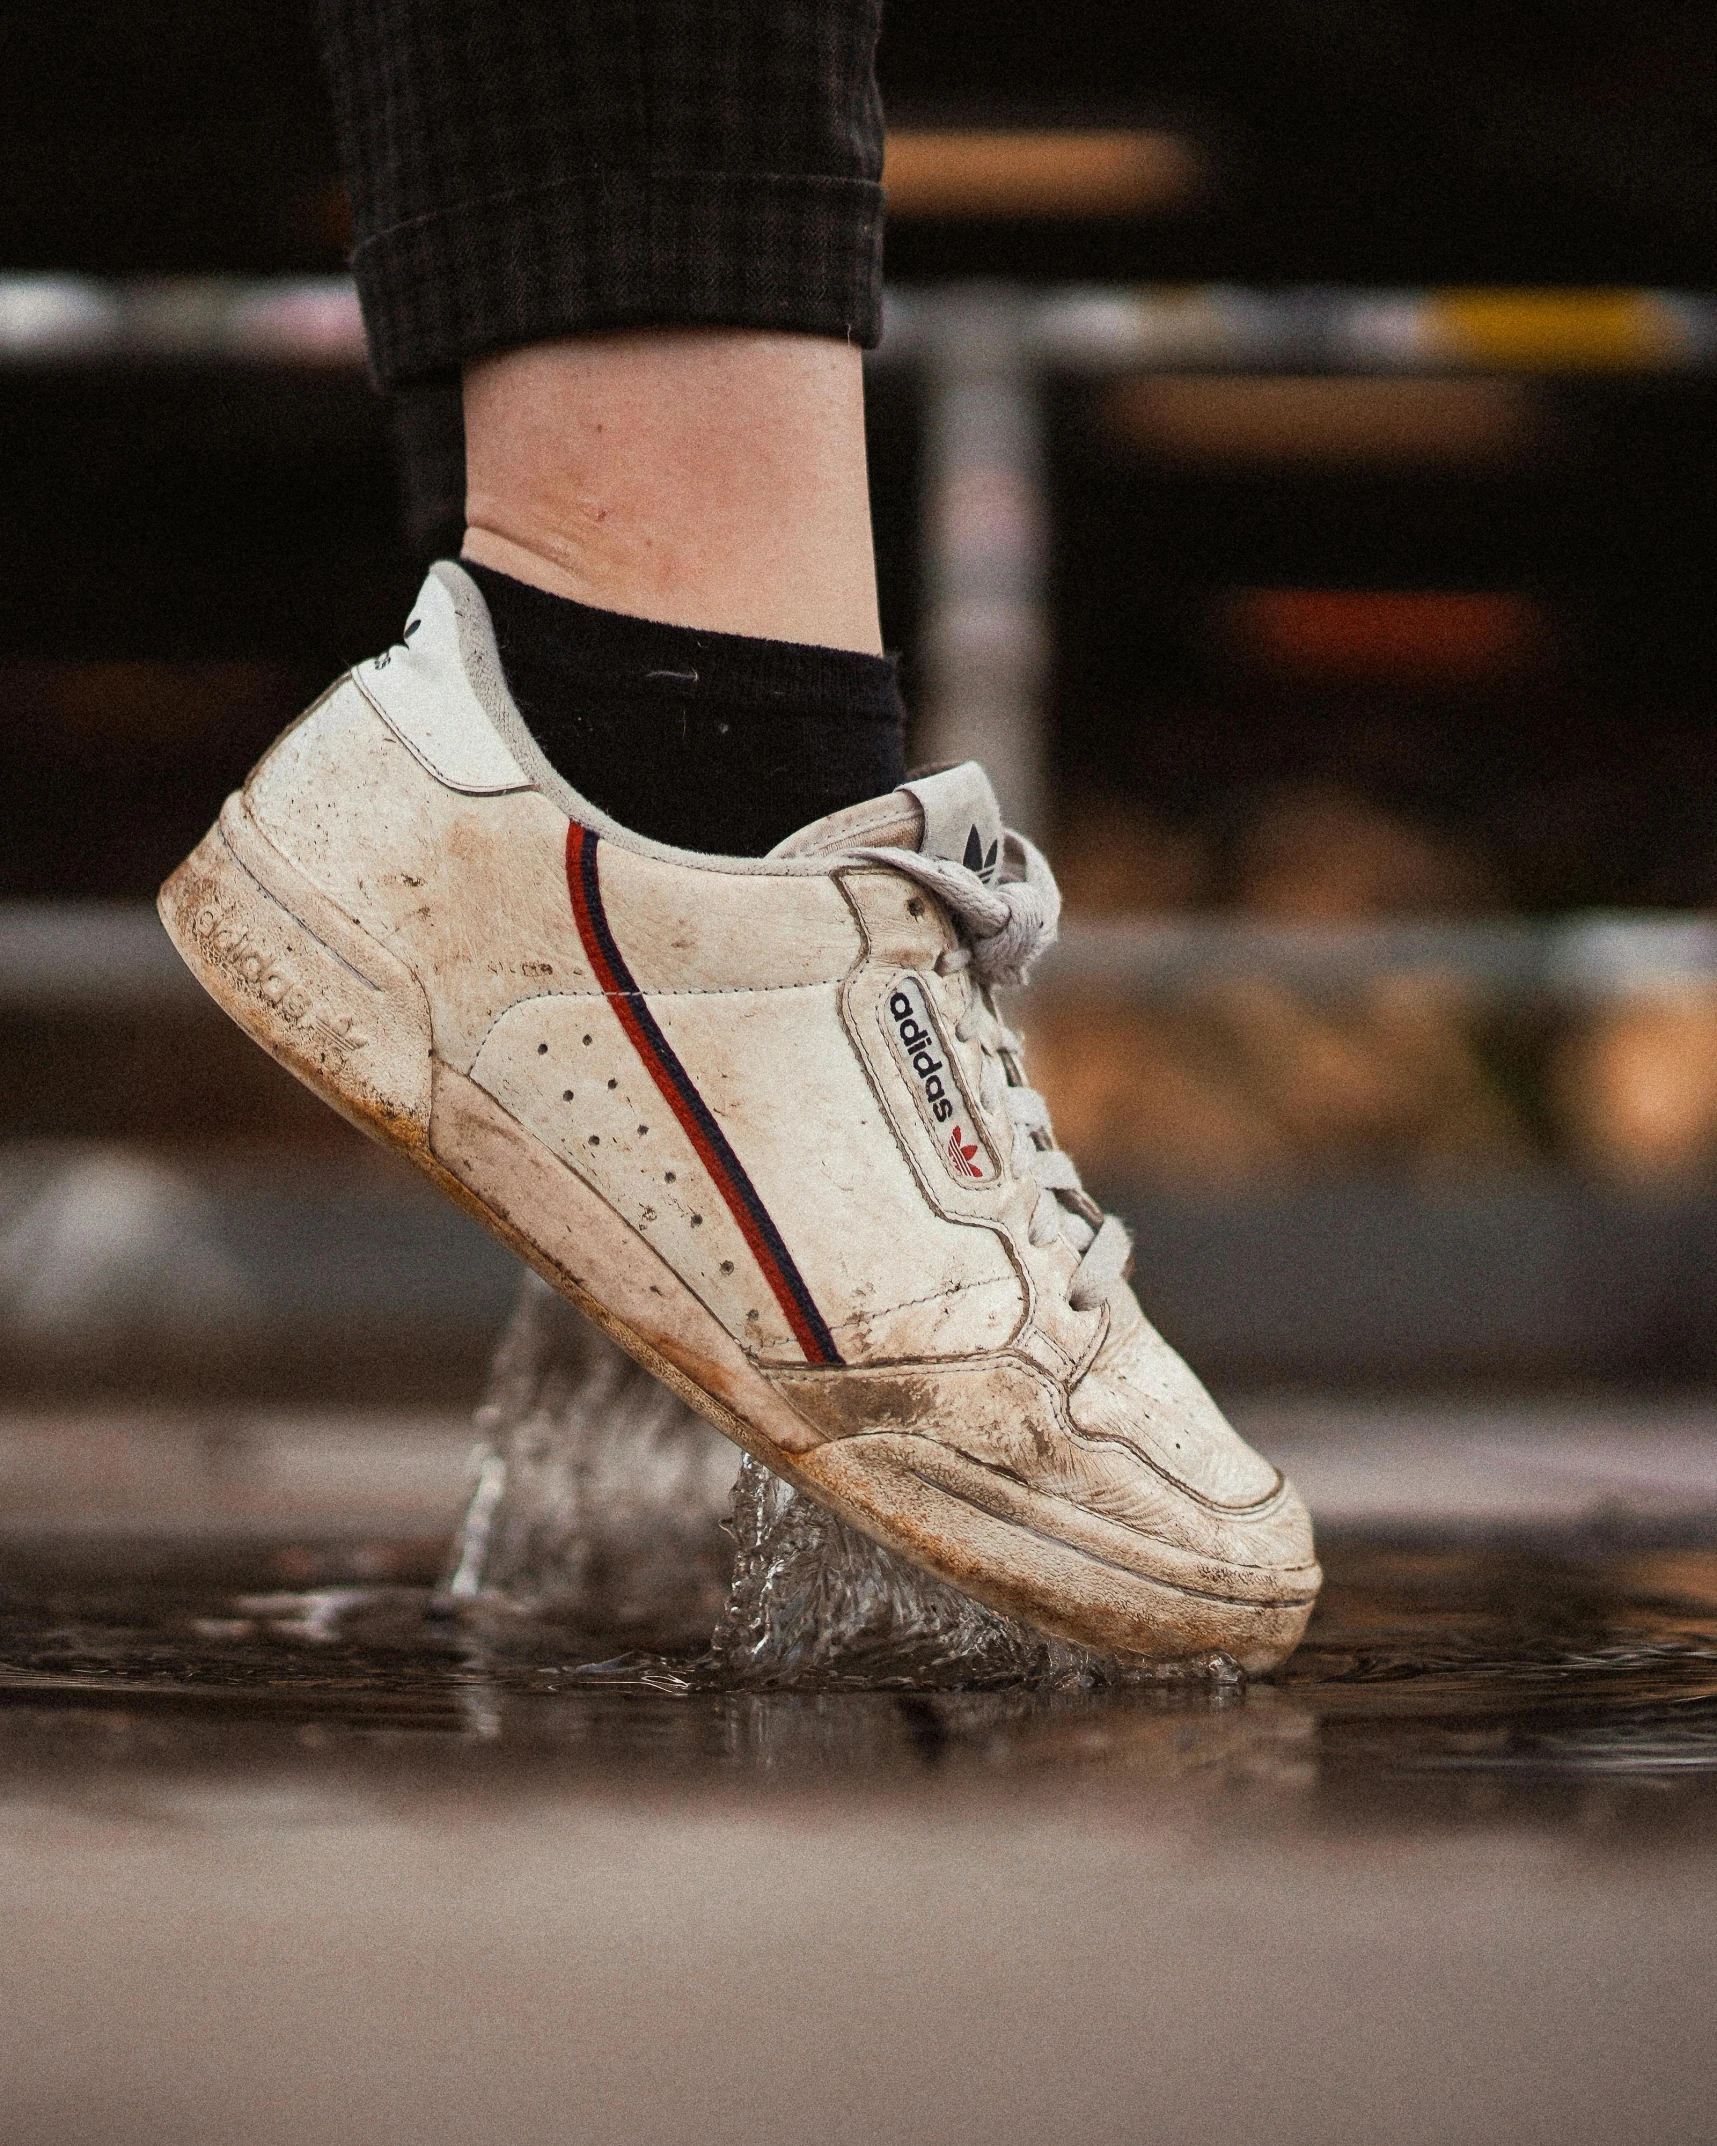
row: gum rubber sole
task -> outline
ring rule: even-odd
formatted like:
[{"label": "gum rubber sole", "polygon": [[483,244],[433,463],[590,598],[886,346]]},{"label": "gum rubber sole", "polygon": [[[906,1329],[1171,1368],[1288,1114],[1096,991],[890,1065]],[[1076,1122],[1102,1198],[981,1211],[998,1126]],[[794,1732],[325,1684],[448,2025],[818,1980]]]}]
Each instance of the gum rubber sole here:
[{"label": "gum rubber sole", "polygon": [[238,797],[161,891],[159,913],[176,948],[213,999],[271,1056],[366,1134],[407,1158],[715,1428],[858,1530],[995,1608],[1073,1643],[1165,1662],[1221,1649],[1253,1673],[1274,1666],[1297,1644],[1310,1613],[1318,1574],[1283,1574],[1284,1599],[1258,1600],[1259,1572],[1236,1573],[1236,1593],[1190,1588],[1070,1543],[1057,1530],[1061,1503],[923,1436],[877,1431],[823,1443],[672,1270],[602,1198],[471,1080],[434,1058],[428,997],[407,966],[343,915],[255,826]]}]

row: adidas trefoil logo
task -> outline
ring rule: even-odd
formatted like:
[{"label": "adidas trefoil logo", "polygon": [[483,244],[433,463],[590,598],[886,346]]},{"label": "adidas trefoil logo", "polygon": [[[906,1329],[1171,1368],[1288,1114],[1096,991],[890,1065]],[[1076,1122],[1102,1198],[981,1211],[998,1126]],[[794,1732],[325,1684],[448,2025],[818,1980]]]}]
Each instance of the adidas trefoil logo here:
[{"label": "adidas trefoil logo", "polygon": [[978,1163],[979,1148],[975,1140],[970,1144],[963,1142],[961,1125],[956,1124],[949,1139],[947,1151],[949,1159],[957,1174],[971,1180],[981,1180],[983,1172]]},{"label": "adidas trefoil logo", "polygon": [[992,879],[997,863],[999,844],[993,841],[985,852],[979,831],[974,823],[969,831],[961,861],[964,867],[974,872],[986,886]]}]

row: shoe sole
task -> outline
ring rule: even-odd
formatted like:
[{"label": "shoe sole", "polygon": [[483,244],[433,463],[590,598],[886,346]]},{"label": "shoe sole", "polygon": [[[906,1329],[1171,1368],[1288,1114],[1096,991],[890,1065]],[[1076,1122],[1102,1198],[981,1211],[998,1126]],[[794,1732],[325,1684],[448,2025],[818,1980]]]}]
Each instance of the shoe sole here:
[{"label": "shoe sole", "polygon": [[[1274,1666],[1300,1641],[1316,1594],[1319,1572],[1205,1566],[1205,1586],[1191,1587],[1173,1572],[1141,1573],[1134,1562],[1151,1539],[1085,1514],[928,1438],[880,1430],[822,1443],[677,1275],[620,1215],[475,1083],[434,1057],[427,997],[414,973],[337,909],[258,829],[235,794],[205,839],[162,887],[158,911],[175,948],[216,1003],[280,1064],[366,1134],[404,1156],[698,1413],[755,1458],[865,1534],[995,1608],[1074,1643],[1163,1663],[1221,1650],[1254,1674]],[[1187,1562],[1162,1546],[1164,1565]]]}]

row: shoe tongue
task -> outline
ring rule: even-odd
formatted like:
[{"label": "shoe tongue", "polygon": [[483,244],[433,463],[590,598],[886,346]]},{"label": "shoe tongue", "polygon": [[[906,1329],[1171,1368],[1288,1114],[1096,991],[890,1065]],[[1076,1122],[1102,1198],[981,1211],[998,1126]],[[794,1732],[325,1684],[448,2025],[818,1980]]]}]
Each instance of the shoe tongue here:
[{"label": "shoe tongue", "polygon": [[1003,832],[998,804],[986,773],[977,762],[969,760],[909,781],[900,787],[917,801],[923,814],[923,831],[918,846],[923,854],[963,864],[988,885],[994,878],[1000,858]]},{"label": "shoe tongue", "polygon": [[773,856],[829,855],[866,847],[903,848],[966,865],[989,884],[999,862],[1002,831],[999,808],[987,776],[977,762],[968,761],[910,780],[892,792],[830,814],[786,838],[769,853]]}]

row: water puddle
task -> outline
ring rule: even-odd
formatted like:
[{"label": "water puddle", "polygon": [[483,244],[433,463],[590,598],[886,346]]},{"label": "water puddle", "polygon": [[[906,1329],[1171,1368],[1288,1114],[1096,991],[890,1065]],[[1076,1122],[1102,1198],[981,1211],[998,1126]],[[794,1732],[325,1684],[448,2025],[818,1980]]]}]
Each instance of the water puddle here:
[{"label": "water puddle", "polygon": [[1717,1777],[1717,1541],[1648,1542],[1598,1530],[1514,1540],[1327,1538],[1328,1585],[1305,1645],[1273,1680],[1251,1685],[1220,1655],[1149,1675],[1046,1639],[931,1582],[832,1521],[731,1450],[534,1284],[522,1301],[479,1421],[489,1447],[453,1557],[405,1540],[307,1544],[280,1536],[12,1546],[0,1590],[0,1747],[26,1722],[112,1720],[199,1738],[263,1729],[301,1739],[411,1735],[587,1769],[868,1773],[960,1769],[998,1779],[1078,1765],[1157,1785],[1215,1773],[1280,1798],[1456,1781],[1532,1796],[1571,1783],[1626,1781],[1686,1791]]}]

